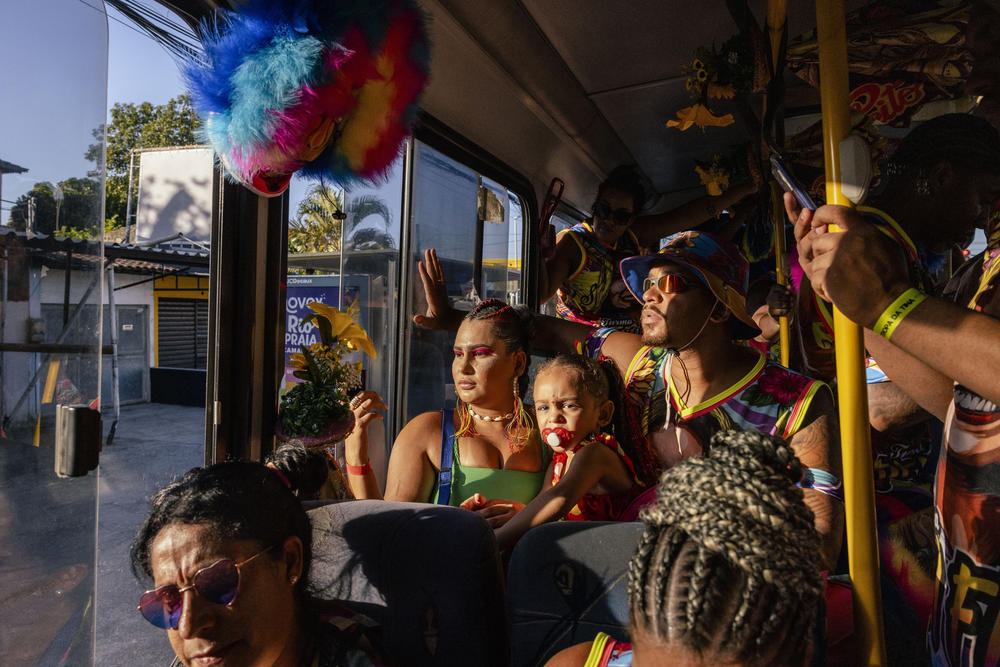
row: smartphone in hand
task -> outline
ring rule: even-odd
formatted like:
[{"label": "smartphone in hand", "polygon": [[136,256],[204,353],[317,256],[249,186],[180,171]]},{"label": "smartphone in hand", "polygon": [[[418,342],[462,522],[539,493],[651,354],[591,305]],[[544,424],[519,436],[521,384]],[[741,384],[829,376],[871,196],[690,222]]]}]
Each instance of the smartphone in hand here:
[{"label": "smartphone in hand", "polygon": [[796,200],[801,208],[807,209],[815,211],[817,207],[808,193],[794,178],[778,156],[772,155],[770,159],[772,174],[781,186],[785,192],[790,192],[795,196]]}]

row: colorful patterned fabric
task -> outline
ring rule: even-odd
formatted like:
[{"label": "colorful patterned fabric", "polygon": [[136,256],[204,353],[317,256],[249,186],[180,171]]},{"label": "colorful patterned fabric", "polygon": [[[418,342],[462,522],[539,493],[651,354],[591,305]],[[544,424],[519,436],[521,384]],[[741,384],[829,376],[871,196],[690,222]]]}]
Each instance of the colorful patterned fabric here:
[{"label": "colorful patterned fabric", "polygon": [[632,650],[631,643],[616,640],[605,633],[601,632],[596,636],[584,667],[630,667],[632,663]]},{"label": "colorful patterned fabric", "polygon": [[[942,99],[956,99],[964,94],[963,87],[972,67],[971,57],[965,43],[965,27],[969,19],[969,3],[940,0],[882,0],[850,13],[847,22],[851,107],[880,122],[900,127],[908,126],[913,115],[925,103]],[[787,53],[787,68],[819,89],[819,66],[816,29],[790,41]]]},{"label": "colorful patterned fabric", "polygon": [[582,222],[559,233],[558,240],[567,237],[573,240],[579,248],[581,258],[579,264],[571,275],[558,290],[556,307],[557,315],[561,318],[592,326],[603,320],[619,330],[628,329],[635,325],[629,311],[640,306],[630,294],[619,273],[618,267],[621,260],[642,253],[637,238],[631,230],[627,230],[613,247],[605,244],[596,237],[590,223]]},{"label": "colorful patterned fabric", "polygon": [[[715,432],[729,429],[756,430],[790,439],[801,427],[814,397],[821,391],[829,391],[825,383],[808,378],[767,360],[761,353],[757,361],[745,376],[728,389],[694,406],[687,406],[670,383],[670,398],[675,423],[686,437],[692,438],[704,449]],[[667,351],[662,348],[645,346],[638,351],[628,367],[625,380],[625,415],[632,441],[644,443],[646,450],[654,452],[665,447],[677,447],[676,439],[681,436],[665,428],[667,391],[666,373]],[[648,470],[639,470],[640,478],[645,483],[655,482],[660,471],[656,469],[650,478]],[[673,445],[665,440],[674,440]]]},{"label": "colorful patterned fabric", "polygon": [[[939,549],[933,619],[930,635],[934,665],[1000,665],[1000,505],[1000,407],[962,385],[955,384],[954,399],[945,424],[945,436],[939,458],[935,488],[936,525]],[[999,243],[993,228],[986,257],[992,259],[969,308],[1000,319],[1000,299],[995,298],[1000,275],[996,260]]]},{"label": "colorful patterned fabric", "polygon": [[621,274],[628,288],[636,298],[641,301],[644,290],[642,286],[654,261],[665,259],[690,269],[736,317],[735,337],[741,339],[753,338],[761,333],[746,311],[746,297],[749,281],[749,263],[738,247],[731,243],[704,232],[690,231],[675,235],[657,254],[629,258],[621,261]]},{"label": "colorful patterned fabric", "polygon": [[[615,439],[609,435],[604,439],[589,439],[581,443],[582,447],[591,446],[605,446],[614,451],[628,471],[633,481],[633,487],[626,492],[614,494],[585,494],[563,518],[564,520],[581,521],[619,521],[623,512],[642,489],[635,472],[634,466],[630,458]],[[573,457],[566,452],[554,452],[553,461],[557,467],[562,462],[562,469],[567,471]],[[559,482],[553,475],[552,485]]]}]

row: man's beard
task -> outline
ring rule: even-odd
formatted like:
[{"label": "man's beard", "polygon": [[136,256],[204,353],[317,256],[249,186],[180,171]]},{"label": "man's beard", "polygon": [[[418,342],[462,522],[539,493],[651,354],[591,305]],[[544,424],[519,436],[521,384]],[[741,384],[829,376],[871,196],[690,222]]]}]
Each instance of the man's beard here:
[{"label": "man's beard", "polygon": [[[667,332],[660,334],[648,332],[646,323],[643,323],[642,330],[641,340],[644,345],[659,347],[665,347],[669,337]],[[666,319],[662,314],[655,310],[647,309],[656,314],[665,325],[666,323]]]}]

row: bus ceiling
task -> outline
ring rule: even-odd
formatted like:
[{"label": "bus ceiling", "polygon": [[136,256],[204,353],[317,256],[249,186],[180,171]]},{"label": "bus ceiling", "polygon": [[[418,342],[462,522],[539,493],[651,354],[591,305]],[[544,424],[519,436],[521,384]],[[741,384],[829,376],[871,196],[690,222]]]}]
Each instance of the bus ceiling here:
[{"label": "bus ceiling", "polygon": [[[420,0],[429,17],[433,50],[430,82],[420,105],[428,114],[529,179],[540,202],[552,177],[557,176],[566,182],[564,201],[586,211],[599,182],[618,163],[637,163],[654,193],[653,210],[667,210],[704,192],[692,165],[749,139],[748,131],[739,117],[728,127],[682,132],[665,126],[678,110],[693,104],[681,69],[699,47],[718,46],[739,31],[724,0],[680,0],[666,3],[661,0],[632,0],[626,5],[598,0],[524,0],[515,3],[492,0]],[[239,4],[228,0],[159,0],[191,25],[217,9]],[[786,107],[819,108],[818,90],[786,73]],[[814,3],[789,3],[788,35],[795,36],[815,27]],[[748,3],[759,24],[764,25],[767,0],[754,0]],[[847,0],[846,11],[868,4],[863,0]]]}]

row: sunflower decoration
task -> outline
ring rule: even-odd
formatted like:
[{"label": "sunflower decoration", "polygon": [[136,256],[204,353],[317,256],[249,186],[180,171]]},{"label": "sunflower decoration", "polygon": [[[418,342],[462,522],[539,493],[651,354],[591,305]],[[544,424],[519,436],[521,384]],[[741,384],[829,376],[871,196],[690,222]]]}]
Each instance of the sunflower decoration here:
[{"label": "sunflower decoration", "polygon": [[332,423],[352,416],[349,409],[349,396],[361,388],[361,361],[345,361],[345,355],[359,350],[374,359],[377,355],[374,346],[366,331],[356,321],[356,311],[353,305],[346,313],[322,303],[314,302],[307,305],[313,312],[304,320],[314,324],[319,330],[319,340],[309,346],[301,346],[301,353],[291,355],[291,364],[295,367],[294,376],[302,380],[281,397],[281,432],[288,437],[313,437],[319,435]]},{"label": "sunflower decoration", "polygon": [[732,146],[728,154],[714,154],[706,160],[696,160],[694,171],[699,177],[702,184],[710,196],[719,196],[731,187],[731,185],[754,180],[754,176],[750,172],[748,156],[750,147],[744,145]]},{"label": "sunflower decoration", "polygon": [[687,90],[697,100],[694,105],[678,110],[676,118],[667,122],[667,127],[675,127],[684,132],[695,125],[705,131],[707,127],[725,127],[734,123],[734,117],[731,113],[720,114],[711,108],[710,100],[733,100],[736,96],[762,90],[767,81],[762,81],[754,49],[743,36],[738,34],[725,42],[718,51],[713,47],[698,47],[690,63],[682,65],[682,73],[687,75],[685,86]]}]

